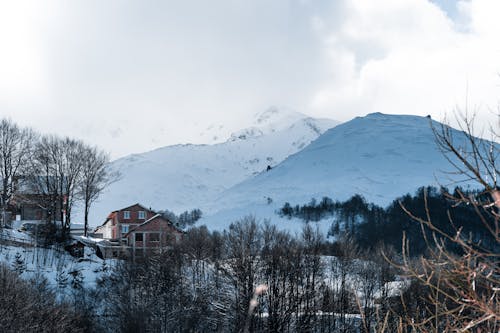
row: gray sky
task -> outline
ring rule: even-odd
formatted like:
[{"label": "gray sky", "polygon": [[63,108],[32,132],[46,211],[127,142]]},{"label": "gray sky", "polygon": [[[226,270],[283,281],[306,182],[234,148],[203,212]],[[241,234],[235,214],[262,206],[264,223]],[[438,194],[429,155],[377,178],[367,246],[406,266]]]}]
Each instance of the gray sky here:
[{"label": "gray sky", "polygon": [[226,131],[235,130],[248,125],[253,115],[272,106],[284,106],[316,117],[327,117],[343,121],[372,112],[430,115],[438,119],[458,105],[463,107],[467,95],[471,107],[477,107],[483,124],[493,118],[500,98],[500,19],[500,1],[484,0],[459,1],[393,0],[299,0],[133,1],[119,0],[43,1],[0,1],[0,115],[47,133],[52,132],[77,137],[102,147],[117,157],[170,144],[207,141],[198,134],[211,125],[223,123]]}]

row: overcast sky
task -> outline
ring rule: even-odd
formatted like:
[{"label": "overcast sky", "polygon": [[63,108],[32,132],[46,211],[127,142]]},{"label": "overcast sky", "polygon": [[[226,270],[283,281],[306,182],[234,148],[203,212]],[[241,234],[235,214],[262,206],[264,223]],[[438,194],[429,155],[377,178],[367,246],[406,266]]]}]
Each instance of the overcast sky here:
[{"label": "overcast sky", "polygon": [[45,133],[55,132],[80,138],[109,150],[114,158],[135,152],[141,152],[165,145],[208,140],[198,134],[210,125],[224,123],[228,131],[249,125],[252,115],[273,106],[284,106],[312,116],[332,118],[343,121],[372,112],[430,115],[438,119],[458,105],[463,107],[467,96],[471,107],[477,107],[483,124],[496,119],[494,114],[500,100],[500,0],[451,1],[399,0],[234,0],[130,1],[122,0],[42,1],[0,0],[0,115],[10,117],[19,124],[31,126]]}]

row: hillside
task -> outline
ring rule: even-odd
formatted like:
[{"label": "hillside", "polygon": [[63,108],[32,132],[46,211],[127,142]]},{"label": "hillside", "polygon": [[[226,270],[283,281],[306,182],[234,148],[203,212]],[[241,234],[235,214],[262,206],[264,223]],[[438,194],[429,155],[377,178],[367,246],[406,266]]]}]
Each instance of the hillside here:
[{"label": "hillside", "polygon": [[115,170],[119,170],[122,175],[121,179],[110,186],[91,210],[91,225],[100,224],[111,210],[122,208],[137,202],[157,210],[167,209],[177,212],[206,205],[216,196],[224,191],[271,166],[275,166],[290,155],[302,149],[326,130],[336,125],[335,121],[328,119],[314,119],[299,113],[272,108],[256,115],[253,123],[250,127],[232,134],[226,142],[210,145],[195,145],[189,144],[163,147],[146,153],[133,155],[114,161],[111,166]]},{"label": "hillside", "polygon": [[286,202],[293,204],[304,204],[315,198],[320,199],[325,195],[337,200],[344,200],[355,194],[361,194],[369,201],[383,206],[388,204],[397,197],[409,192],[413,193],[419,187],[425,185],[454,185],[444,172],[452,170],[450,164],[442,155],[436,145],[429,118],[404,115],[389,115],[374,113],[363,117],[359,117],[330,129],[303,150],[289,157],[268,172],[262,172],[220,194],[206,210],[211,214],[201,221],[215,228],[224,227],[232,220],[248,214],[254,214],[258,217],[278,219],[274,212]]}]

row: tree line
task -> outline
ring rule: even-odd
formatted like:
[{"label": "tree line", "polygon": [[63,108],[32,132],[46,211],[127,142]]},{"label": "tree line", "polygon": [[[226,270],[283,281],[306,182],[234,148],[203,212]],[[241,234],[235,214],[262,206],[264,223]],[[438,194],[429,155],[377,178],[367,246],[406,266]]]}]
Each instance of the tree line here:
[{"label": "tree line", "polygon": [[173,212],[167,209],[158,212],[166,219],[172,222],[173,224],[182,229],[193,226],[202,216],[202,211],[196,208],[189,211],[187,210],[177,215]]},{"label": "tree line", "polygon": [[[444,188],[439,189],[429,186],[419,188],[413,195],[407,194],[394,200],[385,208],[369,203],[361,195],[356,195],[343,202],[335,201],[325,196],[319,203],[313,198],[308,204],[292,206],[287,202],[278,212],[280,216],[290,218],[294,217],[299,218],[306,222],[328,219],[333,220],[328,235],[336,237],[345,234],[354,239],[359,246],[367,249],[374,248],[381,243],[392,247],[401,253],[403,233],[410,241],[410,252],[414,257],[423,254],[427,249],[426,238],[430,237],[430,230],[423,233],[420,226],[402,207],[411,212],[416,217],[424,218],[428,215],[435,226],[450,236],[460,229],[462,234],[467,236],[471,242],[493,250],[500,250],[495,238],[477,218],[477,209],[474,205],[465,203],[458,203],[451,198],[460,194],[466,197],[473,197],[480,201],[485,192],[476,190],[464,190],[458,187],[451,192]],[[459,251],[459,248],[450,245],[452,251]],[[493,224],[493,216],[485,217]]]},{"label": "tree line", "polygon": [[333,247],[317,229],[307,224],[299,235],[292,235],[268,223],[261,223],[250,216],[233,223],[225,232],[210,231],[204,226],[191,228],[180,243],[165,251],[148,257],[142,262],[123,262],[109,275],[101,280],[98,294],[105,300],[100,317],[110,331],[132,332],[141,331],[164,332],[257,332],[261,331],[276,332],[355,332],[365,325],[371,328],[377,328],[375,304],[379,304],[387,313],[390,303],[395,303],[390,309],[399,311],[397,297],[391,298],[387,282],[394,280],[396,272],[388,262],[356,247],[353,243],[347,240],[341,246]]},{"label": "tree line", "polygon": [[[46,307],[47,311],[53,311],[56,319],[63,306],[66,317],[74,321],[75,331],[122,332],[299,332],[407,332],[422,331],[413,327],[422,321],[426,326],[416,328],[435,327],[444,332],[455,313],[436,313],[436,308],[453,309],[459,301],[446,299],[444,295],[459,295],[460,289],[446,281],[455,281],[462,288],[469,288],[459,280],[450,279],[446,270],[450,262],[437,262],[439,269],[431,271],[441,283],[437,292],[429,282],[434,280],[434,276],[419,280],[429,267],[423,266],[429,255],[411,258],[381,244],[375,249],[364,249],[353,239],[344,234],[334,243],[327,241],[322,233],[311,224],[305,224],[301,232],[295,235],[249,216],[233,223],[223,232],[209,230],[204,226],[191,228],[180,243],[137,261],[119,261],[110,267],[104,261],[95,285],[83,282],[84,277],[78,271],[70,272],[70,278],[58,274],[56,286],[50,288],[41,276],[35,276],[32,284],[42,283],[46,292],[53,295],[57,287],[66,290],[66,296]],[[492,291],[486,280],[480,274],[489,275],[478,271],[475,293],[481,298]],[[4,296],[0,309],[7,312],[18,300],[7,295],[9,290],[1,289]],[[483,315],[477,308],[463,308],[463,320]],[[494,331],[495,322],[490,319],[476,325],[486,331]],[[36,296],[36,291],[24,285],[20,285],[27,298]],[[1,327],[6,327],[17,318],[11,315],[5,317]],[[12,268],[22,272],[22,263],[15,256]],[[38,324],[50,330],[55,323],[42,322]],[[459,262],[461,256],[447,253],[449,257]],[[495,297],[490,305],[498,307]],[[435,316],[439,316],[435,322],[428,321]],[[62,327],[69,324],[62,320]]]}]

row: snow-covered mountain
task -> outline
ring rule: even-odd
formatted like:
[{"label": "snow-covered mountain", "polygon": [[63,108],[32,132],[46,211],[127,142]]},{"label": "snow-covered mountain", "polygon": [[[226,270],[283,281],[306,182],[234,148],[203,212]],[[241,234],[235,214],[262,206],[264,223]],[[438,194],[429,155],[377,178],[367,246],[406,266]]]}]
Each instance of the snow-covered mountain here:
[{"label": "snow-covered mountain", "polygon": [[[273,133],[279,131],[285,130],[296,122],[297,122],[308,117],[303,114],[295,111],[289,108],[282,106],[279,107],[273,106],[264,111],[256,114],[255,114],[250,121],[250,125],[244,129],[233,132],[231,132],[226,124],[212,124],[199,134],[199,138],[206,144],[211,144],[222,143],[228,140],[234,140],[260,136]],[[313,119],[320,122],[317,124],[310,124],[314,127],[318,125],[324,131],[324,125],[330,126],[331,123],[336,124],[338,123],[333,121],[326,119],[326,123],[319,119]]]},{"label": "snow-covered mountain", "polygon": [[436,145],[429,118],[403,115],[389,115],[374,113],[363,117],[359,117],[330,129],[304,149],[286,159],[271,170],[263,172],[225,191],[215,198],[210,207],[205,209],[210,214],[200,222],[217,228],[227,226],[230,222],[249,214],[264,218],[278,219],[274,211],[286,202],[293,204],[304,204],[315,198],[319,200],[325,195],[335,199],[344,200],[355,194],[361,194],[370,202],[385,205],[397,197],[409,192],[414,192],[418,187],[428,185],[450,185],[449,176],[442,172],[453,170]]},{"label": "snow-covered mountain", "polygon": [[271,108],[266,111],[256,115],[254,121],[249,128],[232,134],[226,142],[210,145],[179,145],[163,147],[146,153],[131,155],[112,162],[112,168],[121,172],[122,176],[120,180],[110,186],[91,210],[91,224],[97,224],[103,221],[110,210],[119,209],[138,202],[157,210],[168,209],[177,212],[204,206],[222,192],[271,166],[275,166],[289,156],[302,149],[328,129],[339,123],[329,119],[315,119],[296,112]]}]

